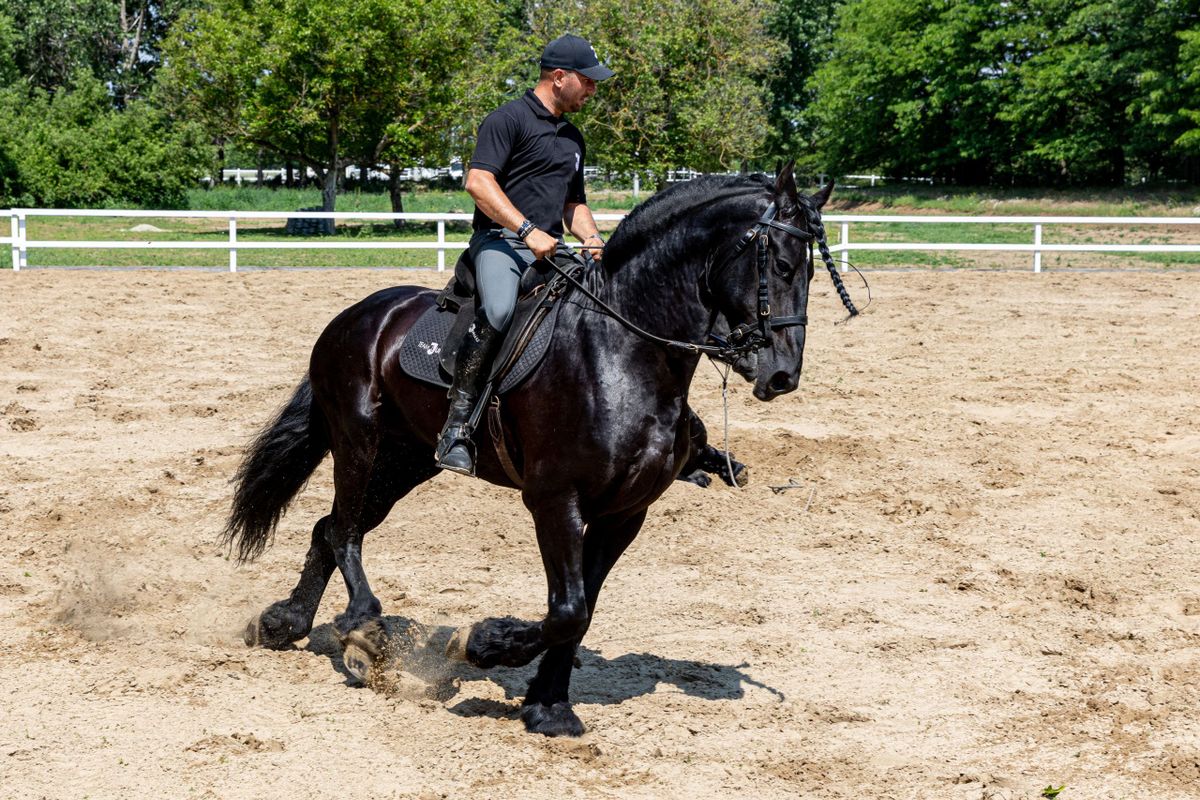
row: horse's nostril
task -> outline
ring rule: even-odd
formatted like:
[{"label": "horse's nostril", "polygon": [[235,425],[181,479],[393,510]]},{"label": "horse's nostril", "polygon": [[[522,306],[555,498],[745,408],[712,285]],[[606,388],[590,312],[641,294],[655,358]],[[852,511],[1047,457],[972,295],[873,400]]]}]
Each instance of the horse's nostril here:
[{"label": "horse's nostril", "polygon": [[785,372],[777,372],[772,377],[769,383],[770,388],[774,391],[780,393],[789,391],[794,388],[794,384],[789,374]]}]

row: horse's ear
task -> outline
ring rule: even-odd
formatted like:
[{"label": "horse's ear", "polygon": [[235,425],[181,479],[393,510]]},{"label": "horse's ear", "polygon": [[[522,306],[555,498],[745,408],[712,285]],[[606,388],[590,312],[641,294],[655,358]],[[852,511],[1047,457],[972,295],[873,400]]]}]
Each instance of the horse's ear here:
[{"label": "horse's ear", "polygon": [[786,195],[794,204],[798,202],[798,193],[795,182],[794,173],[794,160],[788,160],[778,172],[776,177],[775,188],[776,196]]},{"label": "horse's ear", "polygon": [[832,177],[827,184],[815,194],[810,197],[815,208],[820,209],[826,204],[832,192],[834,185]]}]

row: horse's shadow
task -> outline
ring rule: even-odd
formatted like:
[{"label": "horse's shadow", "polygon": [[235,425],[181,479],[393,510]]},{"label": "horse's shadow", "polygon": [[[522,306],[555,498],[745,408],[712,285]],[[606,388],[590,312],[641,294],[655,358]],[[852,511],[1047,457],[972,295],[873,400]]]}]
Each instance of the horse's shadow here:
[{"label": "horse's shadow", "polygon": [[[465,681],[489,681],[502,689],[508,701],[522,698],[537,666],[483,670],[445,657],[445,647],[454,629],[445,625],[428,628],[409,618],[389,615],[381,620],[387,633],[389,656],[372,689],[429,697],[445,702],[449,711],[462,716],[486,716],[496,718],[515,718],[520,710],[512,704],[481,698],[466,698],[449,706]],[[693,660],[664,658],[650,653],[628,653],[609,660],[593,650],[581,646],[576,666],[586,680],[571,683],[572,703],[612,705],[656,692],[661,684],[667,684],[686,695],[707,700],[736,700],[744,698],[746,686],[761,688],[783,702],[784,693],[744,673],[745,663],[734,666]],[[347,685],[361,686],[360,681],[346,669],[338,636],[330,623],[312,629],[305,650],[327,657],[334,669],[345,677]],[[404,674],[403,684],[382,677],[386,674]]]}]

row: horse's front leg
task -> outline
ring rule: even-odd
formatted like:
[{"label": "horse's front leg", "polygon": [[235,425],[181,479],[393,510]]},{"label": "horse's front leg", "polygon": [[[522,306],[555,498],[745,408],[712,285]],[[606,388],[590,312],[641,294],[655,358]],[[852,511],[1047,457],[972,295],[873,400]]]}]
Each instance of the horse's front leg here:
[{"label": "horse's front leg", "polygon": [[535,677],[531,680],[521,714],[528,730],[549,735],[582,735],[583,727],[569,705],[569,688],[577,650],[594,614],[600,588],[612,567],[634,539],[642,526],[646,511],[621,520],[605,519],[589,523],[584,541],[583,562],[584,586],[589,618],[577,639],[549,648],[542,658]]},{"label": "horse's front leg", "polygon": [[717,449],[709,444],[706,427],[692,409],[687,408],[690,431],[690,454],[677,479],[707,488],[711,482],[709,474],[717,475],[729,486],[745,487],[749,481],[749,473],[746,466],[729,455],[728,460],[724,451]]},{"label": "horse's front leg", "polygon": [[[526,498],[533,514],[548,585],[548,612],[542,620],[533,622],[510,618],[490,618],[456,632],[447,646],[447,655],[483,668],[526,665],[548,648],[566,644],[573,647],[587,627],[589,612],[582,569],[584,527],[574,495],[547,495],[537,499]],[[583,729],[563,697],[563,702],[554,711],[563,733],[578,734]]]}]

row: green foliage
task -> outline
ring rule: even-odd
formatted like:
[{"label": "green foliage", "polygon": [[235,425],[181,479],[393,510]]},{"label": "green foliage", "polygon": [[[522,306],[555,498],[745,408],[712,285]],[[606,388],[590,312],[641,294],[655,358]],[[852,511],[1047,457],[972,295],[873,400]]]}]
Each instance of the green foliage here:
[{"label": "green foliage", "polygon": [[283,0],[216,0],[212,7],[191,13],[176,27],[166,45],[160,99],[178,115],[200,122],[216,137],[264,149],[313,168],[323,179],[325,208],[333,208],[337,173],[350,163],[443,161],[449,152],[453,133],[464,123],[457,117],[469,77],[480,60],[479,44],[496,24],[495,6],[485,0]]},{"label": "green foliage", "polygon": [[876,169],[899,175],[933,175],[950,180],[971,182],[987,176],[988,164],[1003,163],[1004,139],[994,135],[999,91],[1006,68],[1001,44],[988,30],[1009,13],[1003,0],[974,3],[913,4],[899,0],[859,0],[840,9],[831,58],[819,67],[813,81],[817,96],[815,111],[822,151],[833,171]]},{"label": "green foliage", "polygon": [[0,64],[11,63],[28,84],[49,91],[55,91],[70,84],[79,73],[87,73],[112,87],[112,92],[119,102],[144,96],[159,62],[159,48],[163,37],[182,9],[200,4],[203,0],[97,0],[0,0],[0,16],[12,18],[17,33],[12,42],[11,62],[0,60]]},{"label": "green foliage", "polygon": [[18,41],[18,35],[13,19],[0,9],[0,86],[8,85],[17,79],[18,73],[16,63],[16,53]]},{"label": "green foliage", "polygon": [[815,122],[811,110],[816,96],[811,80],[821,60],[829,50],[833,34],[834,15],[845,0],[778,0],[775,11],[768,18],[768,29],[785,44],[786,50],[772,73],[768,86],[771,97],[768,113],[771,130],[770,135],[769,154],[776,159],[795,158],[801,171],[818,172],[825,168],[814,148]]},{"label": "green foliage", "polygon": [[1181,156],[1200,156],[1200,24],[1190,29],[1176,32],[1173,37],[1178,45],[1177,61],[1173,69],[1168,65],[1155,65],[1143,70],[1137,78],[1143,90],[1130,106],[1130,118],[1150,133],[1149,138],[1157,144],[1167,144],[1173,154]]},{"label": "green foliage", "polygon": [[782,43],[768,32],[765,6],[751,0],[669,0],[581,0],[573,5],[531,4],[533,42],[543,43],[567,31],[586,37],[617,75],[602,85],[577,119],[588,140],[590,160],[617,171],[636,171],[662,176],[667,169],[686,166],[701,170],[734,169],[765,153],[768,135],[766,78],[785,55]]},{"label": "green foliage", "polygon": [[1189,46],[1200,15],[1198,0],[1017,0],[948,0],[918,5],[897,0],[855,0],[839,9],[829,57],[817,70],[813,81],[820,150],[834,171],[878,169],[890,174],[927,175],[958,183],[1116,184],[1136,175],[1154,178],[1180,168],[1179,154],[1190,151],[1186,131],[1196,127],[1186,100],[1197,96],[1197,80]]},{"label": "green foliage", "polygon": [[206,173],[212,157],[195,126],[172,126],[162,113],[142,101],[128,103],[124,110],[116,110],[104,85],[81,74],[72,85],[52,94],[15,85],[0,91],[0,204],[58,207],[128,206],[174,208],[186,206],[186,191]]},{"label": "green foliage", "polygon": [[1200,5],[1193,1],[1162,4],[1159,0],[1041,1],[1029,3],[1031,13],[1009,29],[1019,33],[1018,42],[1032,54],[1015,69],[1010,93],[1001,115],[1017,143],[1015,173],[1061,182],[1114,184],[1123,181],[1130,166],[1154,175],[1163,167],[1161,135],[1139,120],[1136,112],[1147,87],[1142,76],[1169,70],[1177,58],[1179,41],[1172,33],[1195,16]]}]

